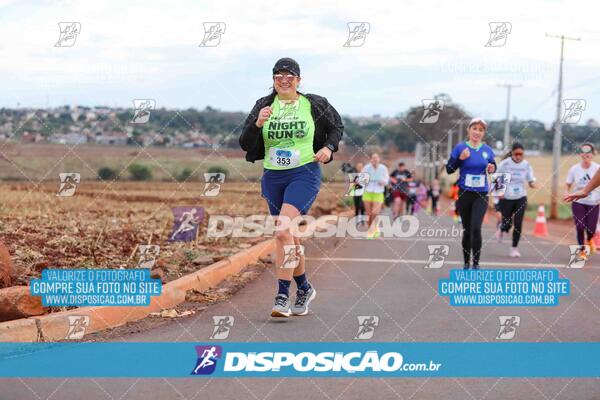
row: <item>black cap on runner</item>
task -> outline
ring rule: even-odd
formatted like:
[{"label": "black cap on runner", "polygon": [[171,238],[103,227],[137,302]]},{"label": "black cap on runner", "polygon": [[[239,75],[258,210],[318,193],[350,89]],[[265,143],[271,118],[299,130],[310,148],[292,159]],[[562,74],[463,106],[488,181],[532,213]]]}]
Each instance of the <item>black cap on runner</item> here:
[{"label": "black cap on runner", "polygon": [[300,68],[298,63],[294,60],[286,57],[287,58],[282,58],[278,60],[273,68],[273,75],[282,71],[286,71],[298,77],[300,76]]}]

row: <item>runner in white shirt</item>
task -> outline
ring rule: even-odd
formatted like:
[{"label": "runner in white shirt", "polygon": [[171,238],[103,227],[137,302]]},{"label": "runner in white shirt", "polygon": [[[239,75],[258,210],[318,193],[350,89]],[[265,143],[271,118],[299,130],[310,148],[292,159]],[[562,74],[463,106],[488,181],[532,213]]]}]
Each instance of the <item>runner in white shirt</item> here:
[{"label": "runner in white shirt", "polygon": [[[581,260],[586,260],[587,256],[584,245],[585,243],[585,236],[587,233],[587,243],[590,247],[590,252],[595,252],[595,247],[592,239],[596,231],[598,223],[599,209],[598,203],[600,196],[598,189],[594,189],[585,197],[579,198],[572,203],[572,207],[573,217],[577,232],[577,239],[578,243],[581,247],[578,257]],[[600,165],[592,161],[595,154],[595,149],[593,145],[589,143],[585,143],[580,146],[579,150],[582,161],[571,167],[567,175],[566,184],[566,190],[567,194],[573,191],[578,192],[584,189],[600,168]]]},{"label": "runner in white shirt", "polygon": [[501,241],[503,233],[508,233],[514,220],[514,225],[512,241],[512,245],[510,253],[510,257],[520,257],[520,253],[517,249],[522,229],[522,224],[525,212],[527,208],[527,195],[526,186],[535,187],[535,178],[532,167],[524,158],[524,148],[522,144],[515,142],[512,146],[511,150],[502,162],[498,166],[498,173],[502,173],[509,174],[509,180],[504,194],[500,199],[499,204],[499,208],[502,214],[502,222],[500,232],[499,241]]},{"label": "runner in white shirt", "polygon": [[373,224],[380,213],[384,200],[384,190],[389,181],[389,173],[387,167],[380,163],[380,156],[376,153],[372,153],[370,157],[370,162],[360,171],[369,174],[369,182],[366,187],[363,196],[363,200],[365,207],[365,211],[368,217],[369,233],[367,238],[371,239],[378,236],[377,223]]}]

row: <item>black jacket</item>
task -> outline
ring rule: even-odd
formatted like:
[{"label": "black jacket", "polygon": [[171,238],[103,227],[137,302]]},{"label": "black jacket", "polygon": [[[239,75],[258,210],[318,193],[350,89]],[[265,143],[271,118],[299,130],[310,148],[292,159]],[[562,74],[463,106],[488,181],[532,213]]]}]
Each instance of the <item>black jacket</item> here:
[{"label": "black jacket", "polygon": [[[312,94],[306,94],[305,96],[309,101],[311,105],[311,112],[315,125],[315,129],[313,146],[313,150],[316,154],[322,147],[327,147],[335,153],[338,149],[338,144],[343,134],[344,127],[340,116],[336,110],[329,103],[326,98]],[[276,95],[273,93],[258,100],[245,121],[239,140],[240,146],[246,153],[246,160],[252,162],[263,159],[265,155],[264,140],[263,141],[262,129],[256,126],[259,111],[263,108],[272,104]],[[329,163],[333,158],[332,156]]]}]

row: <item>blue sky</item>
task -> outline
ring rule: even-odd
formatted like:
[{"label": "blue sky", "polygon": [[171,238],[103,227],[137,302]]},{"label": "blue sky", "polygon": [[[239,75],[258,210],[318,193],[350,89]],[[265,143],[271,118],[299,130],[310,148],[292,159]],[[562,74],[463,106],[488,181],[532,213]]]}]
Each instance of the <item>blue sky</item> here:
[{"label": "blue sky", "polygon": [[[592,2],[564,1],[508,1],[485,4],[480,1],[440,2],[407,1],[403,2],[328,1],[304,3],[222,1],[76,2],[25,2],[0,0],[0,42],[2,87],[0,107],[24,106],[39,107],[67,104],[131,106],[133,98],[154,98],[158,107],[179,108],[212,106],[224,110],[247,111],[257,98],[268,92],[273,61],[282,56],[292,56],[300,62],[302,70],[302,90],[326,96],[344,115],[394,115],[438,93],[445,92],[472,113],[490,119],[504,119],[506,90],[495,86],[499,83],[519,83],[524,87],[514,89],[510,116],[551,122],[555,114],[559,40],[545,38],[545,33],[562,33],[583,38],[581,42],[567,42],[565,54],[565,98],[583,98],[588,103],[582,119],[600,119],[600,32],[597,16],[589,6]],[[81,22],[82,28],[74,47],[66,48],[53,47],[59,35],[58,23],[62,21]],[[218,47],[197,47],[204,35],[203,22],[223,21],[227,27]],[[348,36],[347,22],[369,22],[370,30],[362,47],[342,47]],[[490,36],[488,22],[511,22],[512,30],[503,47],[484,47]]]}]

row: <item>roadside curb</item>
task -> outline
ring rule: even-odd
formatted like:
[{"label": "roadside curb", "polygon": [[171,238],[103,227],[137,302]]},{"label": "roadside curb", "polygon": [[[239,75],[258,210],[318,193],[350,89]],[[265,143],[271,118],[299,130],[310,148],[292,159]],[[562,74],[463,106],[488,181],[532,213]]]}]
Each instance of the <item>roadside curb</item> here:
[{"label": "roadside curb", "polygon": [[275,239],[269,239],[195,272],[163,285],[161,295],[152,297],[150,305],[143,307],[137,306],[115,307],[102,306],[92,307],[84,307],[62,312],[53,313],[42,316],[19,319],[0,323],[0,342],[32,342],[65,340],[69,333],[70,326],[69,321],[70,317],[89,319],[89,324],[85,329],[85,334],[96,332],[116,327],[145,318],[152,312],[157,312],[163,309],[172,308],[185,301],[186,291],[193,289],[202,291],[215,286],[231,275],[238,273],[246,266],[255,262],[261,257],[271,253],[275,250]]}]

